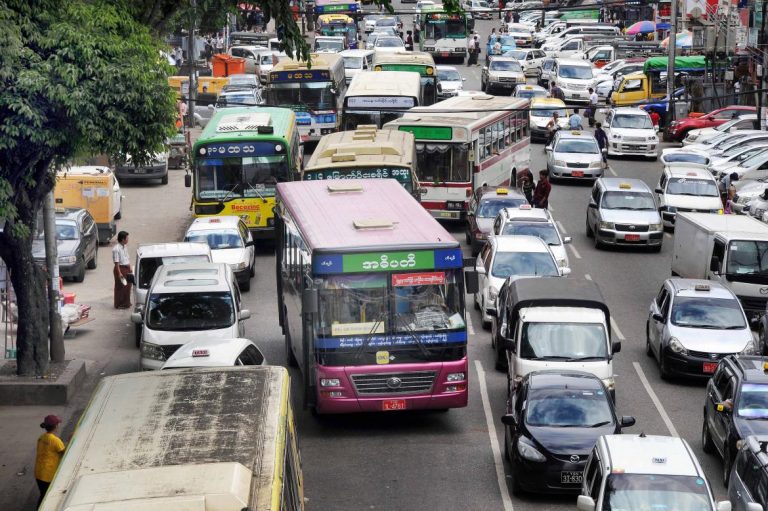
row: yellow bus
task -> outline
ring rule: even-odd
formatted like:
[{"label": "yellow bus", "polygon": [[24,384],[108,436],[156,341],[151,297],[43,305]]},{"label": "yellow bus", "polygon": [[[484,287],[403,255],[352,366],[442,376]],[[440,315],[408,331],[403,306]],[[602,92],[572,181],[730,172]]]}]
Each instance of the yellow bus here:
[{"label": "yellow bus", "polygon": [[277,366],[236,366],[181,369],[130,373],[104,378],[99,384],[82,416],[40,508],[44,511],[103,509],[184,511],[192,509],[247,509],[263,511],[304,510],[304,489],[297,435],[290,399],[290,383],[287,369]]},{"label": "yellow bus", "polygon": [[416,167],[415,137],[409,132],[390,130],[379,130],[374,125],[360,126],[354,131],[345,131],[323,136],[320,140],[302,174],[302,180],[389,178],[395,179],[419,201],[421,196]]},{"label": "yellow bus", "polygon": [[395,71],[382,71],[376,73],[366,72],[360,73],[354,76],[344,98],[342,117],[343,130],[353,130],[360,125],[373,125],[380,128],[389,121],[402,117],[408,109],[422,105],[422,94],[420,76],[417,72]]},{"label": "yellow bus", "polygon": [[192,159],[192,174],[187,176],[185,184],[193,189],[192,210],[195,217],[223,215],[234,215],[241,217],[256,238],[270,238],[274,236],[274,208],[275,185],[279,182],[299,180],[303,154],[295,115],[291,110],[283,108],[250,107],[222,109],[213,116],[194,145]]}]

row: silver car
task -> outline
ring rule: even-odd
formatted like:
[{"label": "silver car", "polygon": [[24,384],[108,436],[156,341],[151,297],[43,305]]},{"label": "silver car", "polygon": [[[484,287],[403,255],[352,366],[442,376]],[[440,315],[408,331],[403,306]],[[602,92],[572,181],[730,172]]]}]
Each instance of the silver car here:
[{"label": "silver car", "polygon": [[738,353],[749,355],[756,353],[755,342],[746,316],[740,302],[733,292],[719,283],[707,280],[672,278],[665,281],[649,308],[646,332],[646,353],[658,360],[661,376],[666,379],[674,374],[697,377],[710,377],[716,370],[719,360],[727,355]]},{"label": "silver car", "polygon": [[466,81],[466,77],[462,77],[461,75],[455,67],[451,66],[437,65],[437,73],[440,86],[440,91],[439,96],[442,98],[446,98],[458,95],[459,91],[463,90],[463,82]]},{"label": "silver car", "polygon": [[545,148],[547,160],[547,168],[552,178],[585,179],[594,179],[602,176],[604,172],[604,165],[602,153],[593,134],[585,131],[558,131],[555,136],[553,142]]},{"label": "silver car", "polygon": [[644,246],[658,252],[662,249],[663,231],[662,220],[658,211],[658,205],[651,189],[640,179],[608,178],[602,177],[597,180],[593,187],[586,214],[586,233],[588,237],[594,237],[595,248],[601,248],[605,245],[624,246]]}]

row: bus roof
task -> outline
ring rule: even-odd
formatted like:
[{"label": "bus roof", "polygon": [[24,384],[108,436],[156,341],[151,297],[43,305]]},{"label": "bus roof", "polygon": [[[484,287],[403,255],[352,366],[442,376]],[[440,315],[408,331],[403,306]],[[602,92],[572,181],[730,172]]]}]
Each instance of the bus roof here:
[{"label": "bus roof", "polygon": [[[295,124],[295,114],[291,109],[272,107],[249,107],[245,108],[229,108],[220,110],[211,119],[196,142],[195,147],[214,141],[236,141],[244,137],[252,137],[256,136],[289,138]],[[273,128],[270,134],[268,127]]]},{"label": "bus roof", "polygon": [[130,373],[104,378],[97,388],[66,451],[40,510],[54,510],[99,507],[113,509],[135,503],[135,508],[145,508],[139,504],[162,499],[164,510],[187,509],[192,498],[215,498],[222,508],[273,510],[273,481],[281,469],[284,433],[280,430],[286,427],[289,393],[288,372],[280,366],[201,368]]},{"label": "bus roof", "polygon": [[[324,69],[330,69],[337,63],[343,60],[341,56],[337,53],[313,53],[310,55],[311,61],[311,70]],[[273,72],[283,71],[310,70],[306,61],[301,61],[294,59],[285,59],[274,65],[271,71]]]},{"label": "bus roof", "polygon": [[459,248],[459,242],[443,227],[394,179],[356,179],[352,180],[330,180],[277,183],[278,207],[286,209],[303,234],[310,250],[321,252],[360,252],[386,250],[410,250],[432,248]]},{"label": "bus roof", "polygon": [[419,98],[421,89],[421,79],[419,73],[410,71],[382,71],[377,73],[365,72],[356,74],[353,78],[345,94],[345,98],[357,96],[406,96]]},{"label": "bus roof", "polygon": [[369,127],[358,126],[358,130],[333,133],[323,136],[320,140],[304,170],[304,172],[323,169],[347,167],[351,165],[358,167],[369,167],[385,165],[401,165],[405,167],[411,166],[415,159],[415,147],[414,138],[411,133],[392,130],[377,130],[375,126]]},{"label": "bus roof", "polygon": [[396,52],[376,52],[374,59],[374,70],[379,71],[382,69],[376,69],[376,66],[389,65],[408,65],[431,66],[433,69],[432,73],[426,72],[430,75],[434,73],[435,62],[433,58],[430,54],[425,52],[405,51],[398,51]]}]

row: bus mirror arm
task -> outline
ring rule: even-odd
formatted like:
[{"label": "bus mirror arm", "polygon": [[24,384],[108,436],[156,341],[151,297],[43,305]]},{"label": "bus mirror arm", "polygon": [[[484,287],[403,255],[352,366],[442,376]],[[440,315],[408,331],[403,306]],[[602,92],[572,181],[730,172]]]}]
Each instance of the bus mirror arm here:
[{"label": "bus mirror arm", "polygon": [[465,281],[466,293],[471,294],[477,293],[479,290],[478,273],[474,270],[466,270],[465,273]]},{"label": "bus mirror arm", "polygon": [[318,293],[317,289],[308,288],[303,290],[302,295],[302,308],[303,314],[314,314],[318,312]]},{"label": "bus mirror arm", "polygon": [[184,179],[184,183],[185,187],[190,188],[192,184],[192,176],[189,174],[185,174]]}]

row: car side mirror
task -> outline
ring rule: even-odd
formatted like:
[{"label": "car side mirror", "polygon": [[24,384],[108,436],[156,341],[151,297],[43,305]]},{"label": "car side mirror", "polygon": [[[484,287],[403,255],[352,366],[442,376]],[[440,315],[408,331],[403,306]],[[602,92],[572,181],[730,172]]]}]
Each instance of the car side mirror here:
[{"label": "car side mirror", "polygon": [[659,313],[653,313],[652,315],[652,319],[659,322],[663,322],[664,320],[663,316]]},{"label": "car side mirror", "polygon": [[614,341],[613,343],[612,341],[612,346],[611,348],[612,354],[615,354],[620,352],[622,346],[620,341]]},{"label": "car side mirror", "polygon": [[731,502],[727,501],[720,501],[716,503],[716,511],[732,511],[732,506]]},{"label": "car side mirror", "polygon": [[597,203],[591,200],[588,205],[589,208],[592,208],[596,209],[597,207]]},{"label": "car side mirror", "polygon": [[131,314],[130,318],[132,323],[136,324],[140,324],[143,323],[143,319],[141,314],[137,312],[135,312]]},{"label": "car side mirror", "polygon": [[426,195],[428,192],[428,188],[424,187],[423,187],[419,189],[419,193],[422,195]]},{"label": "car side mirror", "polygon": [[476,265],[475,272],[479,275],[485,275],[486,273],[485,268],[481,265],[477,266]]},{"label": "car side mirror", "polygon": [[471,294],[477,293],[479,290],[478,272],[475,270],[470,269],[465,271],[465,283],[466,293]]},{"label": "car side mirror", "polygon": [[720,413],[730,413],[732,410],[732,408],[724,403],[721,402],[716,404],[716,411]]},{"label": "car side mirror", "polygon": [[660,187],[656,187],[658,188],[655,188],[655,193],[662,194],[663,192],[663,191]]},{"label": "car side mirror", "polygon": [[192,177],[190,174],[186,174],[184,177],[184,183],[185,187],[190,188],[192,184]]},{"label": "car side mirror", "polygon": [[592,497],[587,495],[579,495],[577,499],[577,507],[578,511],[595,511],[595,503]]},{"label": "car side mirror", "polygon": [[241,309],[240,312],[240,321],[248,320],[251,316],[251,311],[248,309]]},{"label": "car side mirror", "polygon": [[488,67],[487,66],[483,66],[482,69],[484,71],[488,71]]},{"label": "car side mirror", "polygon": [[546,146],[545,149],[546,152],[552,152],[553,149],[552,146]]},{"label": "car side mirror", "polygon": [[466,81],[468,79],[466,77],[462,77],[462,81]]},{"label": "car side mirror", "polygon": [[501,417],[501,422],[505,425],[511,427],[516,427],[517,422],[516,421],[515,417],[511,414],[507,414]]},{"label": "car side mirror", "polygon": [[256,245],[255,240],[250,240],[245,243],[246,248],[247,247],[251,247]]},{"label": "car side mirror", "polygon": [[215,108],[214,105],[210,105],[210,104],[206,107],[212,112],[213,112]]},{"label": "car side mirror", "polygon": [[568,236],[567,236],[563,238],[563,244],[571,244],[572,242],[572,237]]},{"label": "car side mirror", "polygon": [[630,427],[634,425],[635,425],[636,421],[634,417],[632,416],[622,416],[620,420],[620,423],[621,427]]},{"label": "car side mirror", "polygon": [[572,271],[571,268],[567,267],[562,267],[564,268],[560,268],[560,275],[562,276],[566,276],[570,275]]}]

